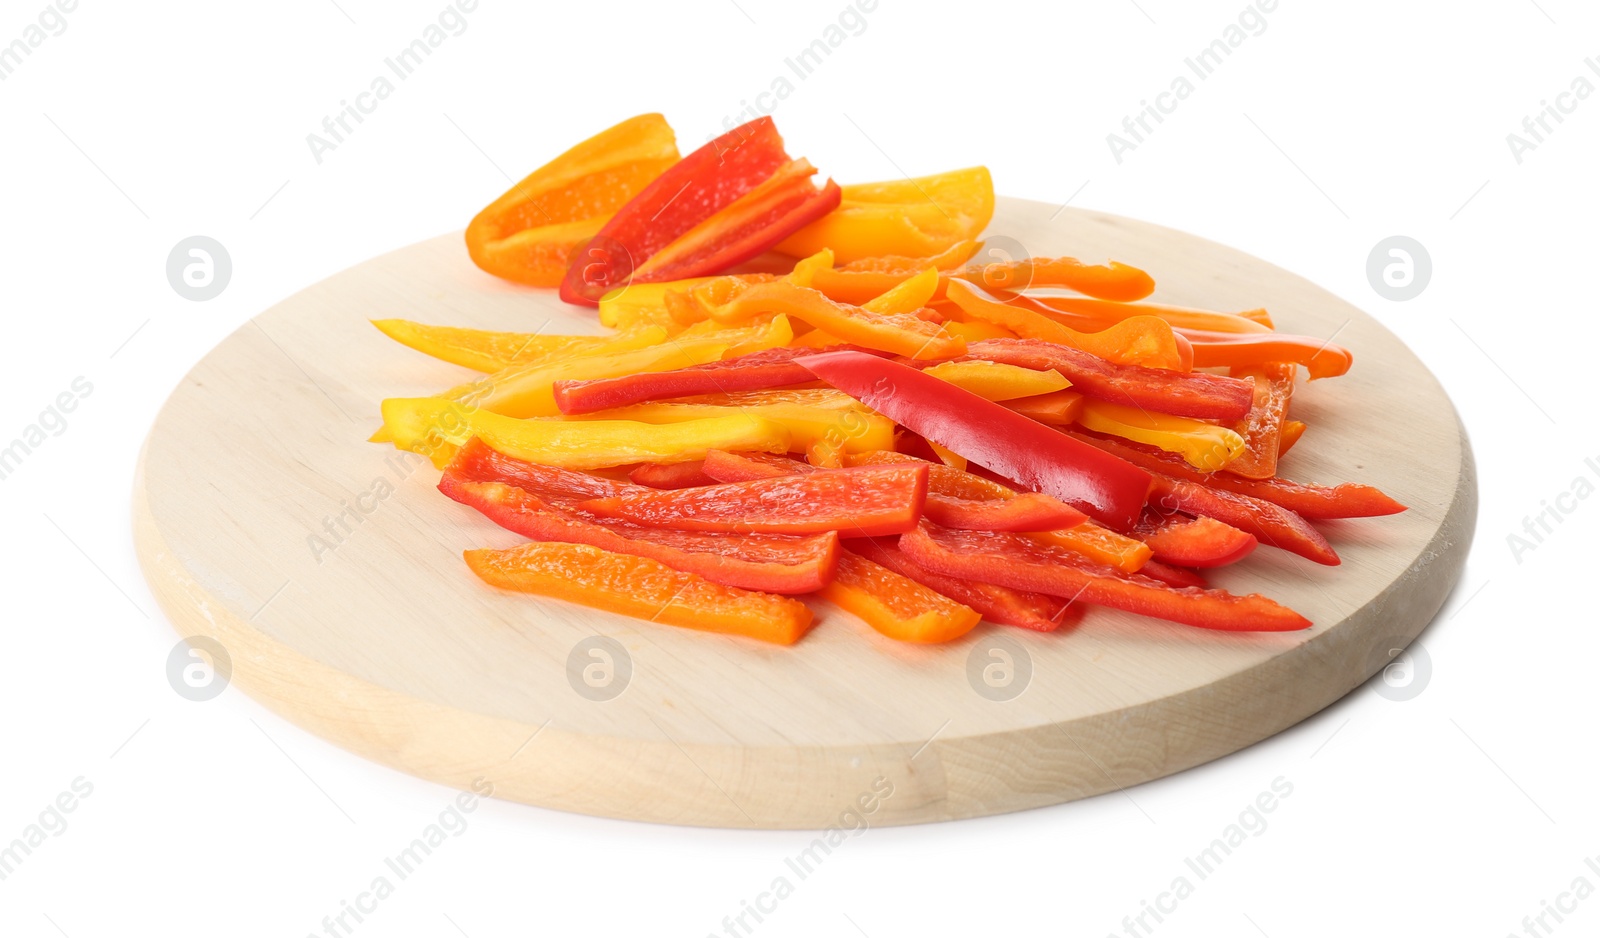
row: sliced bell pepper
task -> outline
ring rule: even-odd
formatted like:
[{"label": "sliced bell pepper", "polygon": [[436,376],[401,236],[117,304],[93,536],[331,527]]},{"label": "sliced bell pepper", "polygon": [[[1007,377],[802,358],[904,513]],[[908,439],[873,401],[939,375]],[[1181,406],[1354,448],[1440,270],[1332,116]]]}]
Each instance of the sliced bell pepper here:
[{"label": "sliced bell pepper", "polygon": [[1142,510],[1149,486],[1149,474],[1120,459],[1101,459],[1093,448],[995,403],[902,364],[847,350],[797,359],[821,379],[847,393],[900,424],[1029,489],[1052,495],[1084,512],[1118,526],[1130,526]]},{"label": "sliced bell pepper", "polygon": [[1084,398],[1080,392],[1066,390],[1038,396],[1014,399],[1005,402],[1005,406],[1016,412],[1048,426],[1063,427],[1075,422],[1082,409]]},{"label": "sliced bell pepper", "polygon": [[901,551],[893,539],[879,538],[864,538],[850,541],[848,550],[896,573],[913,580],[981,614],[982,618],[992,622],[1044,632],[1054,631],[1064,624],[1075,623],[1079,617],[1075,613],[1081,608],[1057,597],[1015,590],[1001,586],[937,574],[917,564]]},{"label": "sliced bell pepper", "polygon": [[1279,505],[1309,519],[1317,520],[1381,516],[1406,511],[1406,507],[1374,487],[1355,483],[1345,483],[1332,487],[1296,482],[1285,479],[1250,480],[1223,473],[1202,473],[1180,458],[1118,441],[1073,433],[1076,438],[1116,455],[1149,471],[1200,484],[1221,491],[1245,495]]},{"label": "sliced bell pepper", "polygon": [[[930,464],[930,493],[952,498],[976,501],[1005,500],[1015,498],[1018,493],[1003,484],[966,471],[943,465]],[[890,450],[875,450],[850,455],[845,458],[849,465],[913,464],[927,462],[918,457]]]},{"label": "sliced bell pepper", "polygon": [[830,179],[819,189],[809,179],[817,171],[805,158],[785,163],[759,185],[683,234],[636,266],[629,282],[669,281],[725,270],[761,254],[787,234],[831,211],[840,201],[840,188]]},{"label": "sliced bell pepper", "polygon": [[1193,345],[1195,367],[1258,367],[1277,362],[1288,362],[1306,367],[1311,380],[1346,374],[1353,363],[1353,355],[1348,349],[1311,337],[1269,332],[1234,333],[1185,328],[1178,331]]},{"label": "sliced bell pepper", "polygon": [[1190,518],[1180,515],[1174,515],[1151,526],[1149,530],[1140,530],[1143,541],[1153,549],[1153,560],[1182,567],[1207,568],[1223,566],[1239,561],[1253,552],[1258,542],[1253,535],[1211,518]]},{"label": "sliced bell pepper", "polygon": [[[1231,369],[1232,376],[1252,379],[1255,385],[1252,410],[1249,415],[1234,424],[1233,428],[1245,444],[1237,458],[1228,461],[1219,467],[1230,473],[1252,479],[1269,479],[1275,477],[1282,434],[1295,381],[1296,365],[1284,363],[1268,363],[1260,366]],[[1220,468],[1215,466],[1199,466],[1203,469]]]},{"label": "sliced bell pepper", "polygon": [[1062,391],[1070,386],[1070,382],[1054,370],[1038,370],[987,361],[944,362],[924,369],[924,373],[963,388],[989,401],[1007,401]]},{"label": "sliced bell pepper", "polygon": [[[893,255],[864,258],[816,271],[810,285],[836,301],[853,305],[862,305],[892,289],[897,285],[931,267],[941,272],[958,268],[978,251],[981,243],[966,239],[933,256],[917,258]],[[942,283],[935,287],[935,296],[942,292]]]},{"label": "sliced bell pepper", "polygon": [[600,354],[627,351],[660,344],[667,338],[667,330],[652,325],[603,336],[568,336],[492,331],[422,324],[400,319],[372,320],[373,325],[386,335],[406,346],[438,359],[486,373],[494,372],[516,365],[563,356]]},{"label": "sliced bell pepper", "polygon": [[945,329],[948,333],[957,336],[970,343],[996,338],[1019,338],[1016,333],[1002,326],[981,320],[967,321],[952,319],[945,322]]},{"label": "sliced bell pepper", "polygon": [[573,255],[601,229],[609,217],[679,159],[674,133],[661,114],[643,114],[616,125],[580,143],[527,176],[476,215],[466,229],[465,239],[472,262],[488,273],[523,284],[550,288],[560,283]]},{"label": "sliced bell pepper", "polygon": [[456,448],[475,435],[494,450],[528,461],[561,468],[586,470],[647,462],[676,462],[703,459],[709,449],[785,452],[789,447],[788,430],[775,422],[740,413],[662,425],[616,420],[517,419],[437,398],[390,398],[381,403],[385,426],[397,448],[420,453],[442,468],[455,454]]},{"label": "sliced bell pepper", "polygon": [[900,538],[900,548],[915,562],[938,573],[1054,595],[1203,628],[1237,631],[1289,631],[1311,627],[1311,622],[1294,611],[1258,594],[1238,596],[1219,590],[1175,588],[1145,575],[1120,573],[1068,550],[1014,534],[940,529],[926,524]]},{"label": "sliced bell pepper", "polygon": [[808,593],[821,588],[832,580],[841,553],[836,532],[800,537],[722,534],[649,528],[617,522],[596,522],[546,503],[528,491],[504,483],[463,481],[446,472],[439,485],[440,491],[454,500],[475,509],[500,526],[534,540],[589,544],[612,552],[652,558],[680,571],[698,574],[717,584],[784,594]]},{"label": "sliced bell pepper", "polygon": [[1273,324],[1265,310],[1252,310],[1239,313],[1231,313],[1165,304],[1143,303],[1122,303],[1083,297],[1037,294],[1024,296],[1031,310],[1053,312],[1058,321],[1081,328],[1092,328],[1093,323],[1110,324],[1138,316],[1153,316],[1161,319],[1176,329],[1204,330],[1228,333],[1270,333]]},{"label": "sliced bell pepper", "polygon": [[946,296],[969,316],[1001,326],[1025,339],[1035,339],[1078,349],[1113,363],[1185,371],[1184,358],[1171,326],[1161,319],[1151,316],[1129,318],[1104,329],[1087,332],[1077,331],[1023,305],[1001,302],[968,283],[957,281],[949,285]]},{"label": "sliced bell pepper", "polygon": [[849,536],[872,536],[903,533],[915,526],[926,501],[928,478],[926,466],[869,466],[816,472],[680,490],[632,490],[579,504],[578,509],[594,515],[624,519],[639,524],[684,530],[779,534],[809,534],[839,530]]},{"label": "sliced bell pepper", "polygon": [[669,371],[638,373],[591,380],[559,380],[553,386],[554,400],[562,413],[570,415],[583,414],[644,402],[707,394],[771,389],[814,382],[815,378],[808,370],[794,362],[795,357],[813,353],[812,349],[779,347],[745,355]]},{"label": "sliced bell pepper", "polygon": [[934,268],[930,267],[905,280],[881,294],[861,304],[861,308],[871,312],[885,314],[907,314],[916,312],[929,302],[940,285],[939,272]]},{"label": "sliced bell pepper", "polygon": [[976,238],[990,222],[995,204],[992,181],[987,168],[980,166],[923,177],[844,186],[838,208],[780,241],[776,249],[792,256],[805,256],[830,247],[840,264],[882,255],[921,257],[936,255],[961,242]]},{"label": "sliced bell pepper", "polygon": [[856,345],[915,358],[951,358],[964,353],[966,345],[964,341],[943,331],[941,327],[912,315],[886,315],[835,302],[816,290],[784,281],[774,281],[750,286],[710,312],[713,318],[727,324],[738,324],[757,314],[772,312],[790,316]]},{"label": "sliced bell pepper", "polygon": [[1257,540],[1328,566],[1340,565],[1340,559],[1325,537],[1303,517],[1288,509],[1267,501],[1157,474],[1153,476],[1152,503],[1166,510],[1216,519],[1255,536]]},{"label": "sliced bell pepper", "polygon": [[670,423],[739,414],[772,421],[787,428],[792,452],[807,452],[818,446],[852,452],[890,447],[895,429],[893,421],[866,408],[849,396],[829,388],[791,388],[787,389],[712,394],[667,401],[641,403],[585,415],[586,419],[635,420],[647,423]]},{"label": "sliced bell pepper", "polygon": [[1078,424],[1095,432],[1129,439],[1180,455],[1193,466],[1206,471],[1213,471],[1232,464],[1246,449],[1246,440],[1238,431],[1217,424],[1110,403],[1102,400],[1084,401],[1077,419]]},{"label": "sliced bell pepper", "polygon": [[856,615],[877,631],[893,639],[910,643],[929,644],[951,641],[971,631],[982,618],[979,612],[914,580],[847,549],[841,556],[836,577],[820,591],[823,598]]},{"label": "sliced bell pepper", "polygon": [[[796,175],[771,118],[764,116],[719,136],[668,168],[621,208],[570,263],[561,282],[560,297],[567,302],[593,306],[612,288],[629,283],[679,279],[713,273],[763,252],[786,235],[837,205],[838,187],[816,190],[805,174]],[[635,278],[635,274],[663,250],[671,257]],[[783,185],[762,188],[782,170]]]},{"label": "sliced bell pepper", "polygon": [[923,514],[936,524],[949,528],[1024,532],[1053,531],[1075,527],[1085,521],[1085,515],[1075,508],[1051,496],[1032,492],[1017,494],[1009,499],[973,500],[930,493]]},{"label": "sliced bell pepper", "polygon": [[731,453],[723,451],[713,451],[708,453],[701,465],[702,471],[715,481],[725,483],[749,481],[755,479],[798,474],[815,468],[783,456],[776,456],[758,453]]},{"label": "sliced bell pepper", "polygon": [[968,467],[968,462],[963,456],[948,449],[933,441],[927,441],[930,448],[941,463],[959,471],[965,471]]},{"label": "sliced bell pepper", "polygon": [[653,559],[616,553],[586,544],[535,542],[504,550],[478,549],[463,552],[469,568],[485,582],[502,588],[546,596],[669,625],[754,638],[782,645],[793,645],[812,625],[812,613],[803,603],[791,598],[719,585],[696,574],[680,571]]},{"label": "sliced bell pepper", "polygon": [[1180,588],[1191,587],[1208,588],[1209,584],[1197,571],[1187,568],[1165,564],[1154,560],[1149,560],[1138,572],[1171,586]]},{"label": "sliced bell pepper", "polygon": [[1024,339],[1010,340],[996,339],[973,343],[968,350],[968,358],[1003,362],[1038,369],[1054,369],[1072,382],[1073,388],[1087,397],[1119,404],[1129,404],[1156,412],[1188,417],[1235,420],[1248,414],[1253,402],[1253,383],[1244,380],[1201,372],[1182,372],[1131,365],[1117,365],[1083,351],[1056,344]]},{"label": "sliced bell pepper", "polygon": [[1049,258],[1030,257],[1006,262],[969,264],[951,273],[950,277],[964,280],[990,291],[1018,292],[1031,287],[1057,287],[1070,289],[1087,296],[1107,301],[1130,302],[1144,299],[1153,293],[1156,284],[1149,274],[1141,269],[1113,261],[1104,266],[1086,265],[1071,257]]},{"label": "sliced bell pepper", "polygon": [[556,506],[567,507],[589,499],[619,494],[628,487],[624,484],[587,473],[531,462],[498,452],[474,436],[464,443],[444,468],[447,475],[462,482],[501,482],[521,488]]},{"label": "sliced bell pepper", "polygon": [[712,484],[717,481],[704,474],[702,466],[702,460],[671,464],[645,463],[638,466],[629,472],[629,479],[636,484],[659,489],[680,489]]},{"label": "sliced bell pepper", "polygon": [[1280,442],[1278,456],[1280,460],[1284,457],[1301,437],[1307,428],[1307,424],[1297,420],[1286,420],[1280,434]]},{"label": "sliced bell pepper", "polygon": [[1096,562],[1125,573],[1141,572],[1150,561],[1153,553],[1151,548],[1141,540],[1111,530],[1091,521],[1061,530],[1028,534],[1040,542],[1064,548]]},{"label": "sliced bell pepper", "polygon": [[703,317],[697,316],[686,322],[677,320],[667,308],[666,295],[670,292],[680,293],[717,278],[706,277],[654,283],[629,284],[609,291],[600,298],[598,305],[600,324],[611,328],[622,329],[641,324],[666,326],[673,334]]}]

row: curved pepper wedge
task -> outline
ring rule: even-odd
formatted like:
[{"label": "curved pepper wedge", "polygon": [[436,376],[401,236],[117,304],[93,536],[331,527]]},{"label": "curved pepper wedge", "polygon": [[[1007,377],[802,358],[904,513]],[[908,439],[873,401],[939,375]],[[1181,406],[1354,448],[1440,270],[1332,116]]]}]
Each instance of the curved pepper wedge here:
[{"label": "curved pepper wedge", "polygon": [[636,116],[585,140],[523,179],[472,218],[464,236],[472,261],[485,271],[508,280],[534,286],[551,287],[559,284],[574,254],[601,230],[609,217],[679,159],[674,133],[660,113]]},{"label": "curved pepper wedge", "polygon": [[743,636],[783,645],[793,645],[811,627],[813,615],[804,604],[792,598],[719,585],[696,574],[680,571],[653,559],[611,552],[584,543],[533,542],[505,550],[466,550],[463,557],[474,574],[493,586],[551,597],[651,621],[693,629]]}]

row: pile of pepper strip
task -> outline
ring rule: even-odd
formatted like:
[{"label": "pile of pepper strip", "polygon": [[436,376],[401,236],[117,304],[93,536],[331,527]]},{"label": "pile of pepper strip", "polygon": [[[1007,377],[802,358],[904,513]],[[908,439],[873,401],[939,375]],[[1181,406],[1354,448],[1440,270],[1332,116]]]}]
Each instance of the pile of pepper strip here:
[{"label": "pile of pepper strip", "polygon": [[1278,466],[1308,428],[1288,415],[1300,369],[1313,380],[1345,374],[1353,357],[1328,341],[1277,333],[1266,311],[1224,312],[1148,302],[1155,281],[1137,267],[1041,257],[975,264],[994,203],[988,172],[981,167],[899,182],[815,186],[809,162],[789,158],[770,118],[751,122],[679,159],[670,126],[647,114],[604,131],[540,168],[480,213],[466,232],[470,256],[487,272],[527,285],[560,286],[563,299],[597,306],[606,336],[496,332],[387,319],[374,324],[402,344],[480,374],[432,396],[385,399],[376,440],[427,456],[441,469],[440,492],[526,540],[516,547],[465,551],[468,567],[485,582],[664,623],[792,645],[814,625],[810,596],[844,608],[893,640],[930,644],[959,638],[983,621],[1045,632],[1079,621],[1085,606],[1102,606],[1201,628],[1238,631],[1304,630],[1313,623],[1270,598],[1209,588],[1203,571],[1239,562],[1262,544],[1326,566],[1340,561],[1313,521],[1392,514],[1406,509],[1370,485],[1314,485],[1281,478]]}]

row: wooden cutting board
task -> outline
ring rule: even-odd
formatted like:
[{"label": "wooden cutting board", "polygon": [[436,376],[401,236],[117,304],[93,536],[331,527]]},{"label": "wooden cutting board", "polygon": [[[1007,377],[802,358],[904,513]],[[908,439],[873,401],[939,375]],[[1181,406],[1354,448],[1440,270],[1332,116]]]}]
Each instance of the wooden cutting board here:
[{"label": "wooden cutting board", "polygon": [[817,628],[793,649],[679,629],[486,587],[463,566],[461,550],[520,540],[435,492],[436,470],[365,439],[378,426],[380,398],[426,394],[462,382],[470,373],[395,345],[366,322],[377,317],[553,334],[602,332],[591,312],[492,278],[471,266],[459,235],[442,236],[363,263],[285,300],[229,336],[184,378],[162,410],[144,447],[133,501],[137,547],[151,587],[181,635],[207,637],[226,649],[234,683],[289,720],[374,760],[457,788],[486,777],[500,798],[603,816],[705,826],[811,828],[853,824],[856,811],[873,824],[911,823],[1010,812],[1128,787],[1232,753],[1310,716],[1376,673],[1430,621],[1459,577],[1474,527],[1476,490],[1471,453],[1452,405],[1436,380],[1400,341],[1364,313],[1304,280],[1239,252],[1173,230],[1097,213],[1001,198],[989,235],[1010,237],[1032,254],[1120,260],[1148,269],[1160,284],[1156,300],[1228,310],[1268,307],[1281,330],[1332,338],[1356,351],[1349,375],[1297,388],[1292,412],[1311,426],[1282,470],[1296,480],[1375,483],[1412,508],[1397,517],[1322,524],[1344,563],[1332,569],[1268,548],[1210,578],[1221,588],[1267,593],[1316,622],[1303,634],[1219,634],[1095,608],[1074,628],[1047,635],[986,624],[949,646],[909,647],[883,638],[851,615],[816,601]]}]

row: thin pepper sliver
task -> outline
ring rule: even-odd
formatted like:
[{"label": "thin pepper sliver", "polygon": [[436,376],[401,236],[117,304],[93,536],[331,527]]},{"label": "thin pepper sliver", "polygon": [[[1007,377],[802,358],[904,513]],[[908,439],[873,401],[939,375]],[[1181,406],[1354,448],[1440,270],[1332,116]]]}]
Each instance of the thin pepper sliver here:
[{"label": "thin pepper sliver", "polygon": [[1081,616],[1076,614],[1081,608],[1059,598],[935,573],[917,564],[901,551],[894,540],[885,538],[867,538],[850,540],[848,550],[978,611],[987,621],[1044,632],[1055,631],[1062,625],[1075,623]]},{"label": "thin pepper sliver", "polygon": [[695,574],[677,570],[654,559],[610,552],[587,544],[532,542],[514,548],[466,550],[463,557],[474,574],[493,586],[556,598],[668,625],[748,637],[782,645],[793,645],[812,625],[812,612],[802,603],[792,598],[719,585]]},{"label": "thin pepper sliver", "polygon": [[1195,367],[1227,367],[1234,368],[1266,365],[1276,362],[1288,362],[1306,367],[1311,380],[1344,375],[1353,364],[1353,355],[1349,350],[1323,339],[1272,332],[1260,333],[1230,333],[1185,328],[1177,331],[1189,340],[1194,350]]},{"label": "thin pepper sliver", "polygon": [[1063,548],[1043,544],[1021,535],[991,532],[953,531],[925,524],[900,538],[900,548],[919,564],[940,573],[1054,595],[1202,628],[1235,631],[1288,631],[1309,628],[1312,623],[1294,611],[1258,594],[1239,596],[1215,589],[1175,588],[1148,576],[1120,574]]},{"label": "thin pepper sliver", "polygon": [[1327,566],[1340,565],[1340,558],[1324,536],[1304,518],[1293,511],[1268,501],[1237,493],[1209,488],[1204,485],[1155,474],[1152,486],[1152,503],[1163,509],[1178,511],[1195,516],[1212,518],[1254,535],[1258,541],[1290,552]]},{"label": "thin pepper sliver", "polygon": [[1152,316],[1131,317],[1102,328],[1097,326],[1085,331],[1075,329],[1029,307],[1029,298],[1018,296],[1003,302],[965,282],[952,282],[947,289],[947,298],[969,316],[1001,326],[1023,338],[1049,342],[1074,348],[1119,365],[1135,365],[1180,371],[1189,370],[1179,339],[1170,325],[1160,318]]},{"label": "thin pepper sliver", "polygon": [[979,612],[917,581],[846,549],[841,557],[835,579],[821,590],[822,597],[861,618],[877,631],[899,641],[922,644],[942,643],[960,637],[973,629],[982,618]]},{"label": "thin pepper sliver", "polygon": [[[1288,363],[1268,363],[1260,366],[1231,369],[1232,376],[1252,379],[1255,383],[1252,411],[1232,427],[1244,442],[1244,447],[1235,458],[1223,464],[1222,468],[1229,473],[1251,479],[1270,479],[1276,475],[1282,433],[1294,387],[1296,366]],[[1208,469],[1217,467],[1201,466]]]}]

